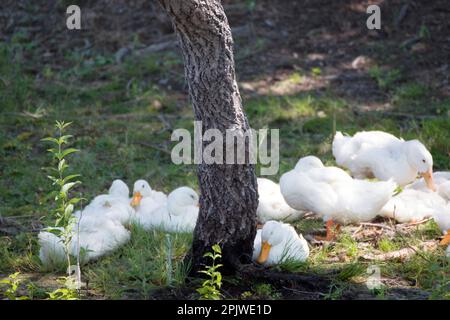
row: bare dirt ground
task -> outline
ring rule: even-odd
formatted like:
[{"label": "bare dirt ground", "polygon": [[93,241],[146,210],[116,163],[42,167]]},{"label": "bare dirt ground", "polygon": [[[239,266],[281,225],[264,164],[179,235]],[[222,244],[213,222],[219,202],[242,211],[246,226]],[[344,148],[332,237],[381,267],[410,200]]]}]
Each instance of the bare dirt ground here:
[{"label": "bare dirt ground", "polygon": [[[395,0],[391,1],[346,1],[306,0],[302,1],[251,1],[243,3],[235,1],[222,1],[235,35],[237,72],[245,90],[281,94],[311,90],[326,90],[330,88],[342,96],[353,100],[360,105],[379,107],[387,102],[374,82],[366,74],[367,69],[377,63],[393,65],[405,71],[407,76],[431,86],[439,96],[450,97],[449,73],[450,49],[450,9],[446,0],[418,1]],[[67,49],[92,48],[95,52],[114,53],[119,60],[132,52],[156,52],[168,48],[178,49],[170,22],[156,1],[79,1],[82,11],[82,31],[70,31],[65,28],[65,7],[62,1],[48,1],[44,4],[33,5],[28,1],[3,1],[0,5],[0,38],[6,40],[19,31],[24,32],[24,36],[39,42],[30,58],[40,63],[34,67],[50,64],[63,69],[66,63],[64,55]],[[320,77],[289,88],[270,88],[271,84],[281,78],[286,71],[297,70],[309,70],[313,68],[322,69]],[[382,30],[367,30],[365,8],[371,4],[379,4],[382,12]],[[175,83],[171,87],[175,89],[184,89]],[[170,86],[170,78],[165,83]]]}]

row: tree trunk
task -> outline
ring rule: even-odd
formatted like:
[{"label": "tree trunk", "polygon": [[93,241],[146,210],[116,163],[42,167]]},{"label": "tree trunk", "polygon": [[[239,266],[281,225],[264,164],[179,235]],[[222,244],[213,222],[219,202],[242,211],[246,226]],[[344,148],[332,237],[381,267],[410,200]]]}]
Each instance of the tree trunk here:
[{"label": "tree trunk", "polygon": [[[203,132],[208,129],[218,129],[225,135],[225,130],[231,128],[245,130],[250,129],[242,107],[241,99],[235,76],[232,33],[222,6],[219,0],[159,0],[171,19],[180,42],[185,64],[185,72],[196,120],[201,121]],[[200,190],[200,211],[194,234],[192,249],[192,273],[203,268],[203,263],[211,263],[203,258],[204,253],[211,250],[212,244],[221,243],[224,268],[222,272],[233,272],[241,264],[250,263],[256,229],[256,212],[258,201],[256,178],[254,166],[248,162],[248,144],[246,144],[246,164],[209,164],[202,163],[198,165],[198,175]]]}]

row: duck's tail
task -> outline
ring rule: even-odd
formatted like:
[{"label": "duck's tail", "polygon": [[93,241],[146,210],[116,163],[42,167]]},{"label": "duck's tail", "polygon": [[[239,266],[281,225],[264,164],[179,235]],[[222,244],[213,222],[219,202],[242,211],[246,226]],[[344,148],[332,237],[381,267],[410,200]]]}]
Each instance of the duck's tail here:
[{"label": "duck's tail", "polygon": [[38,242],[40,246],[39,256],[42,263],[46,268],[52,268],[60,266],[65,262],[65,253],[63,241],[59,237],[54,234],[50,232],[45,231],[41,231],[38,236]]}]

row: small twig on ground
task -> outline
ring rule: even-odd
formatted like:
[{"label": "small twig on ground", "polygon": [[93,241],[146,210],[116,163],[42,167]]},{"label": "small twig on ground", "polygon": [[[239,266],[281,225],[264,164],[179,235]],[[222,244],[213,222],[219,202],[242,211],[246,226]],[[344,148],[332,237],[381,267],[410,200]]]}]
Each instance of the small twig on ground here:
[{"label": "small twig on ground", "polygon": [[352,238],[354,238],[356,234],[360,231],[362,231],[360,230],[364,227],[363,226],[361,223],[357,228],[352,234]]},{"label": "small twig on ground", "polygon": [[322,245],[326,244],[331,245],[335,245],[336,243],[335,241],[331,241],[319,240],[315,239],[313,235],[308,234],[303,237],[312,245]]},{"label": "small twig on ground", "polygon": [[[428,262],[430,262],[430,260],[423,255],[414,247],[410,245],[408,240],[400,233],[397,225],[395,225],[395,234],[399,236],[407,245],[410,249],[411,249],[423,259]],[[393,215],[395,220],[396,212],[396,206],[394,206],[394,210]]]},{"label": "small twig on ground", "polygon": [[403,228],[406,227],[413,226],[425,223],[431,220],[433,218],[428,218],[417,222],[409,223],[398,224],[397,227]]},{"label": "small twig on ground", "polygon": [[383,224],[371,223],[366,223],[362,222],[361,224],[360,222],[360,226],[368,226],[380,228],[387,229],[393,231],[395,231],[390,227],[388,226]]},{"label": "small twig on ground", "polygon": [[[429,260],[421,255],[418,251],[418,247],[414,246],[408,246],[407,248],[403,248],[399,250],[389,252],[381,254],[366,254],[361,257],[364,259],[370,261],[386,261],[398,259],[403,261],[408,259],[415,254],[417,254],[421,256],[428,261]],[[429,251],[433,250],[437,248],[437,244],[435,240],[432,240],[424,242],[420,245],[423,251]]]}]

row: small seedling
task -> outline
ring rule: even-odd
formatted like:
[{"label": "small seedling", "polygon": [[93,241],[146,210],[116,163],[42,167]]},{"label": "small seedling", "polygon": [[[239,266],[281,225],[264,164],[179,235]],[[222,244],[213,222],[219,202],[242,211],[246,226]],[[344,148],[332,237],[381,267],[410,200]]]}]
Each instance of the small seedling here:
[{"label": "small seedling", "polygon": [[216,260],[221,259],[222,255],[220,245],[216,244],[212,246],[213,252],[208,252],[203,255],[206,259],[208,257],[212,259],[212,266],[205,265],[205,270],[201,270],[198,272],[206,274],[209,278],[203,282],[201,287],[196,290],[201,295],[200,300],[220,300],[223,296],[220,290],[222,283],[222,275],[218,269],[224,265],[220,264],[216,264]]},{"label": "small seedling", "polygon": [[30,298],[26,296],[19,296],[17,295],[17,291],[21,282],[18,278],[19,274],[21,273],[17,272],[16,273],[9,275],[7,279],[0,280],[0,284],[2,284],[6,286],[7,287],[4,293],[4,294],[8,300],[27,300]]}]

